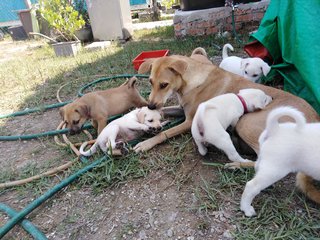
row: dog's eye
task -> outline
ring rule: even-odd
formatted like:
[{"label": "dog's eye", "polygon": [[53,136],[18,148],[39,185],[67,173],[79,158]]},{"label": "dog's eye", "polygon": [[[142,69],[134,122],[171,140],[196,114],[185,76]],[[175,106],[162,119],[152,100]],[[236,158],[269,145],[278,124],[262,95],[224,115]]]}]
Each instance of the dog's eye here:
[{"label": "dog's eye", "polygon": [[254,73],[253,77],[257,77],[259,75],[255,74]]},{"label": "dog's eye", "polygon": [[245,70],[245,74],[248,74],[247,70],[246,72]]},{"label": "dog's eye", "polygon": [[153,119],[147,121],[151,123],[152,121],[153,123]]},{"label": "dog's eye", "polygon": [[74,120],[73,123],[74,125],[78,124],[80,120]]},{"label": "dog's eye", "polygon": [[168,85],[168,83],[164,82],[165,83],[160,83],[160,89],[163,89],[167,87]]}]

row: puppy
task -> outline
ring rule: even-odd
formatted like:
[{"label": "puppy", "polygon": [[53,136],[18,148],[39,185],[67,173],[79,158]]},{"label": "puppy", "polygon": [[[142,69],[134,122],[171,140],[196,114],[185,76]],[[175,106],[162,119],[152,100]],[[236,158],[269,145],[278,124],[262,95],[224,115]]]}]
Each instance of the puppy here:
[{"label": "puppy", "polygon": [[[319,160],[320,152],[320,123],[306,123],[306,119],[302,113],[294,108],[290,107],[280,107],[271,111],[267,117],[266,128],[259,137],[260,151],[255,167],[256,173],[253,179],[247,183],[241,199],[241,210],[248,216],[252,216],[256,214],[254,209],[251,205],[253,199],[261,191],[292,172],[296,172],[300,171],[316,180],[320,180],[320,164]],[[283,123],[279,124],[279,118],[286,116],[294,119],[295,123]],[[320,200],[320,199],[311,199],[316,202]]]},{"label": "puppy", "polygon": [[192,135],[197,145],[199,151],[201,155],[205,155],[207,153],[207,149],[204,144],[209,143],[224,151],[231,161],[242,162],[247,162],[251,160],[244,159],[239,155],[234,146],[229,135],[226,130],[230,124],[233,128],[237,123],[240,117],[245,113],[254,111],[258,109],[262,109],[273,100],[271,97],[265,94],[262,90],[256,89],[243,89],[237,94],[230,93],[218,96],[200,104],[193,120],[191,129]]},{"label": "puppy", "polygon": [[253,82],[258,82],[258,81],[262,76],[262,75],[266,76],[269,72],[271,68],[270,67],[270,66],[261,59],[259,58],[247,58],[243,59],[239,57],[235,56],[228,56],[227,51],[228,48],[233,51],[233,47],[229,44],[225,44],[223,48],[223,52],[222,55],[223,59],[219,66],[221,68],[225,70],[244,77],[244,78],[248,79]]},{"label": "puppy", "polygon": [[96,152],[98,147],[99,146],[103,152],[107,153],[108,150],[112,149],[112,152],[117,149],[123,150],[123,143],[137,138],[143,134],[143,132],[152,132],[161,130],[162,126],[161,121],[161,115],[159,111],[155,110],[151,110],[146,107],[141,107],[143,108],[133,110],[122,117],[115,120],[108,124],[99,135],[96,141],[92,147],[88,151],[84,151],[85,147],[87,146],[87,142],[83,143],[80,148],[80,153],[84,156],[90,156]]},{"label": "puppy", "polygon": [[114,115],[123,113],[134,107],[140,107],[148,105],[143,97],[141,97],[135,85],[137,78],[133,77],[117,88],[113,88],[102,91],[97,91],[86,94],[73,102],[68,104],[60,109],[60,114],[69,129],[71,134],[79,133],[83,125],[87,120],[91,119],[94,127],[98,130],[98,135],[106,125],[108,117]]}]

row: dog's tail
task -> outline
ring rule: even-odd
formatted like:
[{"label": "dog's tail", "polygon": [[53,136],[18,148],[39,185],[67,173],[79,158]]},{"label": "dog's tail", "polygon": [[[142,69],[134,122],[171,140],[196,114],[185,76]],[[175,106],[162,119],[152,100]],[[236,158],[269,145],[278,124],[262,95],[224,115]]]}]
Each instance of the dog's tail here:
[{"label": "dog's tail", "polygon": [[96,141],[89,150],[85,151],[84,150],[85,148],[88,144],[88,142],[84,142],[81,146],[79,150],[80,154],[84,156],[88,157],[92,155],[97,151],[98,143],[97,141]]},{"label": "dog's tail", "polygon": [[207,54],[204,48],[200,47],[198,47],[194,49],[191,55],[193,55],[197,54],[202,55],[206,57],[207,57]]},{"label": "dog's tail", "polygon": [[268,136],[270,136],[278,130],[279,126],[279,119],[284,116],[288,116],[294,119],[294,120],[296,124],[296,129],[298,130],[302,128],[306,123],[306,120],[304,116],[301,112],[294,108],[292,107],[287,106],[283,107],[280,107],[275,109],[270,112],[267,118],[266,125],[266,131]]},{"label": "dog's tail", "polygon": [[310,177],[304,174],[299,172],[296,177],[296,185],[298,189],[302,192],[310,199],[318,204],[320,204],[320,191],[314,186],[313,179]]},{"label": "dog's tail", "polygon": [[204,126],[203,121],[205,118],[205,114],[206,110],[210,109],[214,109],[215,107],[215,105],[211,105],[208,103],[202,103],[200,104],[199,104],[197,112],[198,112],[197,121],[197,126],[200,136],[204,137]]},{"label": "dog's tail", "polygon": [[202,137],[204,136],[204,130],[203,119],[206,108],[206,105],[204,103],[200,103],[202,104],[199,104],[197,111],[198,112],[196,121],[197,123],[197,127],[199,135]]},{"label": "dog's tail", "polygon": [[223,60],[224,59],[228,57],[228,50],[226,49],[231,49],[229,50],[234,51],[234,49],[231,44],[226,44],[223,46],[222,55]]}]

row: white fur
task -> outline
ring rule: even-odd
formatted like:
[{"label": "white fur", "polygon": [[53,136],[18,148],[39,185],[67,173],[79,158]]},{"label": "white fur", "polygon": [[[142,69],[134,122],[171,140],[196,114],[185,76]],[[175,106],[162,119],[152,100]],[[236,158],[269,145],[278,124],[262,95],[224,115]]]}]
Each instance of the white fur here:
[{"label": "white fur", "polygon": [[[248,216],[252,216],[256,214],[254,209],[251,205],[253,199],[261,191],[284,177],[288,174],[294,172],[302,172],[316,180],[320,180],[320,163],[319,159],[320,153],[320,123],[306,123],[303,113],[291,107],[279,107],[269,113],[266,124],[266,128],[259,137],[260,151],[257,161],[255,165],[256,173],[253,179],[247,183],[241,199],[241,210]],[[284,116],[290,116],[296,123],[287,122],[279,124],[279,119]]]},{"label": "white fur", "polygon": [[98,147],[99,146],[103,152],[107,153],[108,150],[112,149],[112,150],[116,149],[117,142],[124,140],[128,141],[136,138],[140,136],[143,132],[155,130],[159,130],[162,126],[161,121],[161,115],[159,111],[155,110],[151,110],[146,107],[142,107],[134,110],[119,118],[111,122],[102,130],[93,146],[89,150],[85,151],[84,150],[88,142],[83,143],[80,148],[80,153],[85,156],[90,156],[96,152]]},{"label": "white fur", "polygon": [[225,70],[244,77],[248,79],[253,82],[257,82],[262,76],[262,75],[266,76],[269,72],[271,68],[268,64],[261,59],[259,58],[243,58],[245,59],[235,56],[228,56],[227,49],[231,49],[233,52],[233,47],[229,44],[225,44],[223,48],[223,52],[222,53],[223,59],[219,66],[221,68]]},{"label": "white fur", "polygon": [[[240,156],[233,145],[229,135],[226,131],[229,125],[235,126],[239,119],[244,113],[244,108],[241,101],[236,94],[230,93],[218,96],[200,104],[194,117],[191,129],[192,135],[198,147],[198,149],[201,155],[205,155],[207,152],[207,148],[205,147],[205,143],[209,143],[217,147],[225,152],[231,161],[243,162],[247,162],[251,160],[244,159]],[[242,89],[238,94],[245,100],[249,113],[263,108],[272,101],[272,98],[259,89]]]}]

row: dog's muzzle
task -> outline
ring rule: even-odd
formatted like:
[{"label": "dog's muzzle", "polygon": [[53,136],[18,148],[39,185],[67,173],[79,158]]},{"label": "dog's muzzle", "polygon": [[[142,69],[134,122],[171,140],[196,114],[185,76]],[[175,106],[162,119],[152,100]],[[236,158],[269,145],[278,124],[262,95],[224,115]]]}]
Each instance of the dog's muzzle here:
[{"label": "dog's muzzle", "polygon": [[153,103],[150,103],[149,102],[148,107],[150,110],[155,110],[157,107],[157,105]]}]

